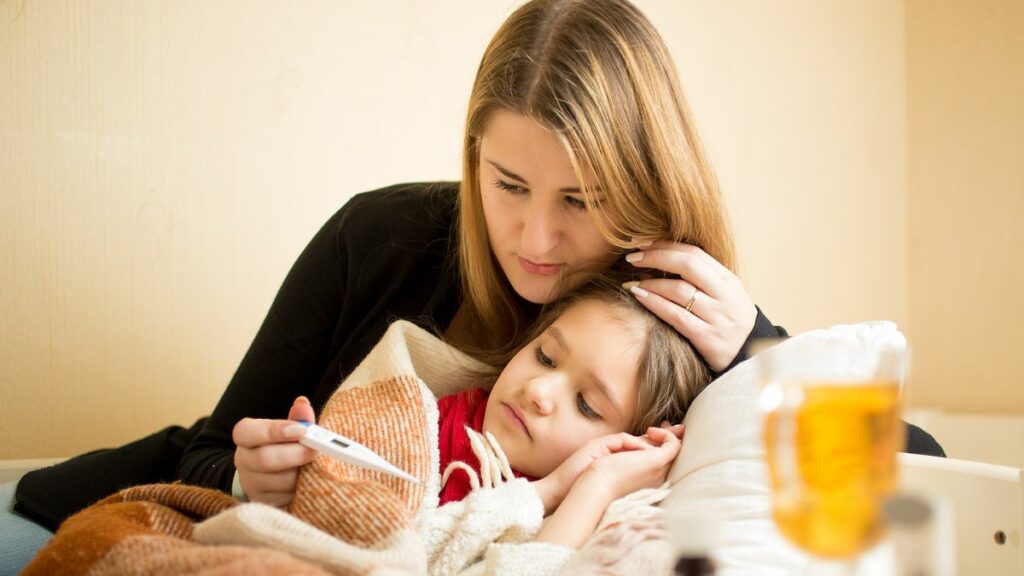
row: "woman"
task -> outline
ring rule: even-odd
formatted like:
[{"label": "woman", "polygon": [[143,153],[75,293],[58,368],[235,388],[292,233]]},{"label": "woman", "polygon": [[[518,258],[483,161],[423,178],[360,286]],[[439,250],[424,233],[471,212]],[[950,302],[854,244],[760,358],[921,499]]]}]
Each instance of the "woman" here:
[{"label": "woman", "polygon": [[[311,419],[343,377],[356,366],[395,318],[405,318],[440,332],[453,343],[484,358],[496,358],[522,346],[541,305],[554,298],[553,288],[561,277],[583,270],[600,270],[622,257],[640,267],[671,273],[675,279],[646,280],[631,289],[641,303],[687,338],[716,374],[744,359],[743,348],[752,338],[786,336],[758,311],[735,273],[735,254],[718,185],[696,134],[667,47],[647,19],[626,0],[535,0],[521,7],[500,27],[483,56],[469,101],[461,183],[401,185],[356,196],[326,223],[293,266],[255,339],[211,417],[181,457],[176,476],[186,482],[242,493],[252,500],[282,505],[291,500],[298,468],[314,456],[285,432],[290,421],[279,419],[295,397],[304,394],[312,403],[294,408],[288,418]],[[141,449],[153,461],[174,461],[183,430],[155,441],[161,448],[121,448],[32,479],[41,492],[96,475],[99,467],[116,465],[153,481],[169,479],[134,464]],[[113,480],[91,483],[94,498],[121,487]]]},{"label": "woman", "polygon": [[[758,312],[733,271],[734,251],[718,186],[693,129],[671,57],[653,27],[635,7],[624,1],[539,1],[522,6],[503,25],[486,49],[471,93],[464,144],[462,183],[457,186],[403,186],[356,197],[330,222],[295,266],[257,339],[205,429],[185,454],[179,472],[185,481],[228,489],[236,468],[239,488],[252,500],[281,504],[289,502],[299,467],[313,454],[283,433],[289,421],[272,419],[300,393],[319,406],[383,333],[390,318],[405,317],[442,330],[448,339],[481,357],[521,347],[540,305],[552,300],[558,279],[587,268],[604,269],[623,256],[641,266],[677,274],[684,279],[647,280],[634,289],[641,302],[690,340],[714,372],[721,372],[736,360],[747,337],[783,335],[762,316],[754,329]],[[237,449],[230,464],[232,430]]]}]

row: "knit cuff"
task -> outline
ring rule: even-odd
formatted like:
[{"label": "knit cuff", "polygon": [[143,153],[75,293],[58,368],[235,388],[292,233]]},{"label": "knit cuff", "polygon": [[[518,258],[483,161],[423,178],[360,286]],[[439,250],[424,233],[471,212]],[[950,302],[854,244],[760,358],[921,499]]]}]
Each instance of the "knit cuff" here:
[{"label": "knit cuff", "polygon": [[787,338],[788,334],[784,328],[773,325],[769,319],[765,316],[759,307],[755,306],[756,312],[755,323],[737,354],[731,362],[721,372],[712,372],[712,380],[716,379],[736,366],[749,358],[754,343],[762,339]]}]

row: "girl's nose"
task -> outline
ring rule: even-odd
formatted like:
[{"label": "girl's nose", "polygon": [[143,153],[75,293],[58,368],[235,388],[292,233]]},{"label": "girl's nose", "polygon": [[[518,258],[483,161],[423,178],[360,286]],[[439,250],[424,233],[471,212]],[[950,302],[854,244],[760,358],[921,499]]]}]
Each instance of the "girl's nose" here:
[{"label": "girl's nose", "polygon": [[557,376],[550,374],[546,374],[532,379],[527,382],[525,388],[525,392],[527,400],[536,412],[541,415],[549,415],[555,410],[555,398],[557,386]]}]

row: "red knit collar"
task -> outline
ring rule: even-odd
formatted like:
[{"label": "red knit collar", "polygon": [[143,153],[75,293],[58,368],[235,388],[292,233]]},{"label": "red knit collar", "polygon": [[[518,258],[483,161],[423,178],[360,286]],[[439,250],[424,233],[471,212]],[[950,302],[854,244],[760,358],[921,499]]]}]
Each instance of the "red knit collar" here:
[{"label": "red knit collar", "polygon": [[[471,389],[459,393],[441,398],[438,402],[439,414],[439,435],[440,471],[443,473],[451,462],[458,461],[464,462],[479,474],[480,464],[472,449],[465,427],[469,427],[476,432],[481,432],[489,393],[483,389]],[[467,474],[463,471],[453,471],[440,494],[440,505],[460,500],[470,493],[471,486]],[[534,480],[532,478],[513,470],[514,476]]]}]

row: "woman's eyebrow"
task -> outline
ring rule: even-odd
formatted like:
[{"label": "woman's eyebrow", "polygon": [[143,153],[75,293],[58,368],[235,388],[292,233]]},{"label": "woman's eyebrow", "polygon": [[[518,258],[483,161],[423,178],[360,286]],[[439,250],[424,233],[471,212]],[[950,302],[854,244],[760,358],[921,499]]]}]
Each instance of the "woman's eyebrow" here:
[{"label": "woman's eyebrow", "polygon": [[[526,179],[503,167],[497,163],[489,159],[485,158],[485,161],[489,163],[494,168],[508,178],[515,180],[529,186],[529,184]],[[573,193],[577,194],[581,193],[579,187],[565,187],[560,189],[557,191],[564,193]],[[600,192],[599,188],[595,187],[594,190],[595,193]]]},{"label": "woman's eyebrow", "polygon": [[[600,378],[587,366],[586,373],[589,378],[602,395],[606,397],[613,410],[621,417],[622,411],[618,402],[611,392],[612,388]],[[552,325],[547,329],[552,337],[567,354],[571,355],[572,353],[562,333],[556,326]]]}]

